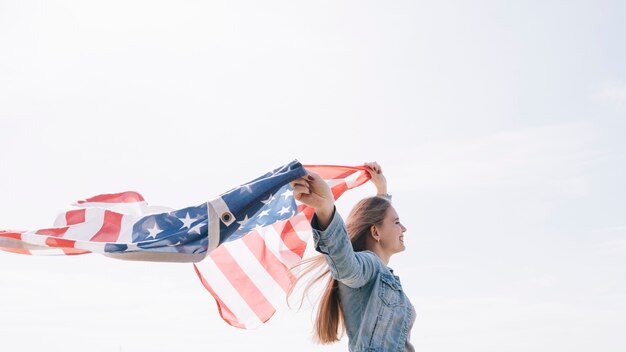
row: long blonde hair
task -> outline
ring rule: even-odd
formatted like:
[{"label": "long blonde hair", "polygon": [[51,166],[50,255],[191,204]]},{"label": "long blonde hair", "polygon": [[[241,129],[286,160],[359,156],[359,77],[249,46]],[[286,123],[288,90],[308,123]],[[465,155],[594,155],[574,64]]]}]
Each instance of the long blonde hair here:
[{"label": "long blonde hair", "polygon": [[[313,278],[305,285],[302,300],[317,283],[327,281],[321,297],[315,322],[314,339],[321,344],[329,344],[339,341],[345,330],[338,291],[338,282],[330,274],[330,270],[323,255],[319,255],[302,261],[291,269],[301,268],[297,274],[295,282],[291,285],[288,296],[292,294],[297,283],[303,278],[313,274]],[[386,199],[376,196],[363,199],[354,206],[346,220],[346,229],[354,251],[359,252],[367,249],[367,240],[371,233],[371,225],[381,225],[390,206],[390,202]]]}]

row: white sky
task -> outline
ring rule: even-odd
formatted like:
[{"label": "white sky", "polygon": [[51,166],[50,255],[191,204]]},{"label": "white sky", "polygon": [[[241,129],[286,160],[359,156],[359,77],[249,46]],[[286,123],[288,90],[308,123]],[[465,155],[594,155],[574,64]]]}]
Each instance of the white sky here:
[{"label": "white sky", "polygon": [[[377,159],[384,167],[399,215],[407,228],[407,250],[391,261],[418,313],[411,340],[420,351],[624,351],[626,322],[626,144],[623,140],[626,124],[626,4],[622,1],[376,1],[18,1],[0,0],[0,228],[36,229],[50,226],[58,210],[75,200],[101,193],[137,190],[152,204],[179,207],[200,203],[295,158],[305,163],[354,165]],[[266,326],[254,331],[240,331],[221,322],[213,300],[197,279],[191,265],[120,262],[95,255],[65,258],[29,257],[0,252],[0,343],[6,351],[179,351],[204,350],[347,351],[347,340],[331,347],[314,345],[310,340],[312,311],[281,311]],[[369,186],[342,199],[339,210],[345,215],[356,200],[375,191]]]}]

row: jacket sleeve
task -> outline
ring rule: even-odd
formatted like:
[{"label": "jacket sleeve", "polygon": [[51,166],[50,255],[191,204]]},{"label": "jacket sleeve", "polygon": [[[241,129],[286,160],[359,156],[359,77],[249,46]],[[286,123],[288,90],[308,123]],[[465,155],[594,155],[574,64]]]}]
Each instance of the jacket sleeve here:
[{"label": "jacket sleeve", "polygon": [[354,252],[346,230],[345,224],[335,208],[332,219],[330,223],[325,230],[320,230],[316,214],[312,219],[311,223],[316,250],[324,255],[329,266],[333,278],[352,288],[358,288],[363,286],[375,277],[380,268],[380,262],[374,253],[368,251],[362,252]]}]

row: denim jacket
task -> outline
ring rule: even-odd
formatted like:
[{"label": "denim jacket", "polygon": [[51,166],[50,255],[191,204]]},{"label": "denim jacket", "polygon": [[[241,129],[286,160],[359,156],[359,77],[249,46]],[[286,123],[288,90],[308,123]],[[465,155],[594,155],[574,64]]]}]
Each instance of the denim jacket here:
[{"label": "denim jacket", "polygon": [[316,250],[324,255],[329,266],[332,275],[339,283],[339,296],[345,325],[349,341],[349,349],[353,352],[362,351],[375,352],[415,351],[409,341],[410,333],[415,317],[415,311],[402,289],[399,278],[371,251],[354,252],[343,221],[339,214],[335,211],[330,223],[325,230],[320,230],[316,215],[311,222]]}]

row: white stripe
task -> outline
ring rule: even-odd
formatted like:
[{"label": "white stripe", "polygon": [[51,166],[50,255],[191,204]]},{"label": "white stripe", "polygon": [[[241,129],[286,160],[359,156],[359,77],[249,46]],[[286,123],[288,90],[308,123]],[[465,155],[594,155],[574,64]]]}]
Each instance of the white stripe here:
[{"label": "white stripe", "polygon": [[62,249],[52,248],[47,248],[45,249],[33,249],[29,250],[32,255],[52,255],[50,256],[57,255],[66,255],[66,254]]},{"label": "white stripe", "polygon": [[284,305],[285,303],[283,290],[280,286],[265,269],[243,241],[233,241],[229,247],[228,250],[242,269],[261,292],[266,299],[270,302],[275,309]]},{"label": "white stripe", "polygon": [[134,226],[136,222],[141,218],[129,215],[124,215],[122,218],[119,237],[116,242],[127,243],[132,243],[132,231]]},{"label": "white stripe", "polygon": [[330,188],[332,188],[337,185],[344,182],[345,181],[342,177],[341,179],[334,179],[326,180],[326,181]]},{"label": "white stripe", "polygon": [[94,208],[110,210],[120,213],[132,215],[141,216],[145,215],[151,212],[164,212],[169,211],[170,208],[158,207],[151,207],[144,201],[139,202],[127,203],[117,203],[95,202],[90,202],[79,204],[78,203],[72,204],[73,207],[80,208],[87,208],[85,209]]},{"label": "white stripe", "polygon": [[215,293],[234,315],[238,321],[243,323],[246,328],[259,326],[262,323],[247,303],[224,276],[210,256],[196,265],[204,278],[208,282]]},{"label": "white stripe", "polygon": [[353,173],[344,179],[345,183],[347,184],[348,188],[352,188],[354,184],[357,180],[360,174],[360,172],[355,172]]},{"label": "white stripe", "polygon": [[91,239],[101,228],[103,224],[104,218],[104,209],[86,209],[85,214],[85,222],[69,226],[68,230],[66,232],[62,238],[70,239],[83,240],[87,241]]},{"label": "white stripe", "polygon": [[22,241],[27,243],[30,244],[37,245],[45,247],[49,247],[45,244],[47,238],[52,236],[49,236],[41,235],[30,232],[25,232],[21,234]]},{"label": "white stripe", "polygon": [[296,262],[300,260],[299,256],[290,250],[280,237],[280,235],[273,226],[268,226],[263,228],[259,233],[264,240],[267,247],[278,259],[280,261],[288,267],[292,265]]},{"label": "white stripe", "polygon": [[104,254],[105,250],[106,242],[101,242],[81,241],[76,241],[73,248],[90,251],[96,253]]}]

